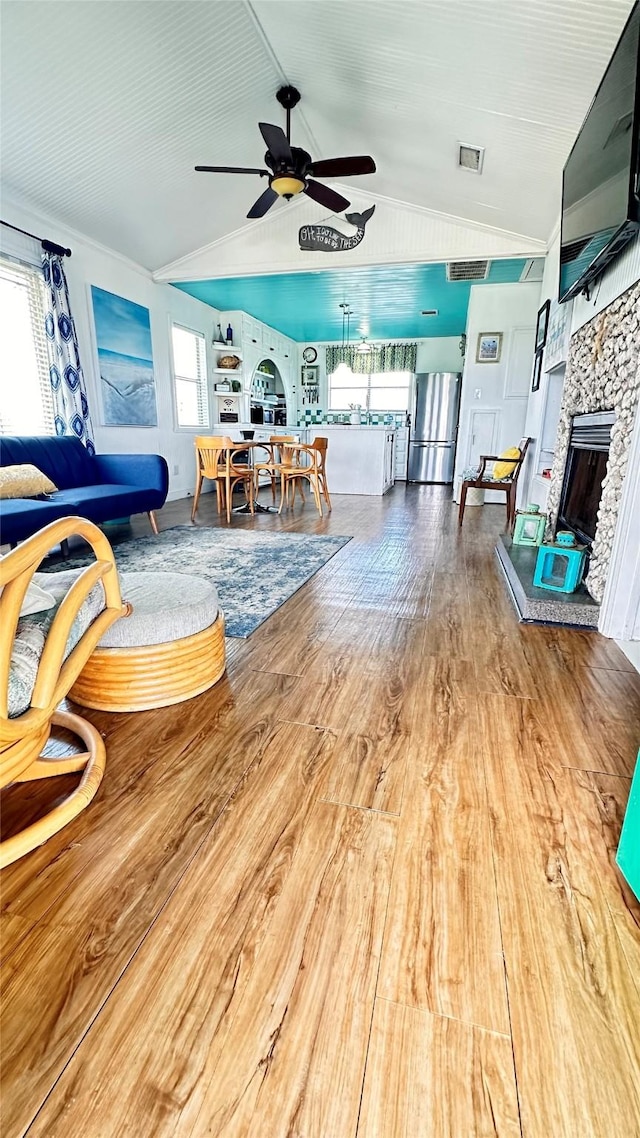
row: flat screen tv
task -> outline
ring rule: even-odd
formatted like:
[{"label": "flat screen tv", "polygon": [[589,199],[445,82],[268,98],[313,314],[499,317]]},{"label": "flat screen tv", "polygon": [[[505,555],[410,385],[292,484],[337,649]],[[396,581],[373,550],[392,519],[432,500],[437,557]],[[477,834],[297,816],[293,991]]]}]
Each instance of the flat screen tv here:
[{"label": "flat screen tv", "polygon": [[639,163],[640,107],[640,0],[635,4],[564,168],[563,176],[559,300],[565,301],[579,293],[602,272],[605,267],[638,230],[640,223],[640,167]]}]

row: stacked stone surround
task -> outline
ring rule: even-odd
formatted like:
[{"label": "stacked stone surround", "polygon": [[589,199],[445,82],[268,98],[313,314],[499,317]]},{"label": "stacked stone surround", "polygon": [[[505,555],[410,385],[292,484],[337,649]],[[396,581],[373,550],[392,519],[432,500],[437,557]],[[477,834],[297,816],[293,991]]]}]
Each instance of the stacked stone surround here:
[{"label": "stacked stone surround", "polygon": [[600,603],[604,593],[631,438],[640,391],[640,282],[637,283],[573,335],[570,344],[548,501],[550,532],[554,534],[568,452],[572,418],[579,414],[614,410],[616,418],[612,428],[610,450],[598,513],[596,533],[586,586],[593,599]]}]

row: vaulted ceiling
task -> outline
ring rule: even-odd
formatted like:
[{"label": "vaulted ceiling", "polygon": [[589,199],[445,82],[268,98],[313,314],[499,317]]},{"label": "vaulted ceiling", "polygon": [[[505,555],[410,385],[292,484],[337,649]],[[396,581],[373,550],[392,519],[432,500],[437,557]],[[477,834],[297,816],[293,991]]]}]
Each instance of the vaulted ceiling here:
[{"label": "vaulted ceiling", "polygon": [[[248,209],[265,185],[255,176],[195,174],[194,164],[262,165],[264,148],[257,121],[284,122],[274,91],[285,81],[300,87],[303,101],[293,114],[292,137],[317,159],[346,154],[372,153],[378,173],[351,181],[359,190],[545,241],[558,218],[561,169],[632,5],[631,0],[297,0],[215,0],[127,0],[126,4],[105,0],[2,0],[1,119],[3,194],[63,222],[153,271],[244,226]],[[480,177],[456,167],[457,145],[462,141],[486,147],[484,171]],[[322,220],[327,212],[309,201],[304,221]]]}]

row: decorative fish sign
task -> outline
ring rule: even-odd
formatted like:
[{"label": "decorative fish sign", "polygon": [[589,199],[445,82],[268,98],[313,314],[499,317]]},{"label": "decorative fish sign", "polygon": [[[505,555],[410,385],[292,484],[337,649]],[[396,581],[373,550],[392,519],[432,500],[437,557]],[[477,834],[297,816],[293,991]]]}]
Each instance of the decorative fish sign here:
[{"label": "decorative fish sign", "polygon": [[302,226],[299,231],[299,246],[301,250],[333,252],[350,250],[358,246],[363,239],[366,225],[374,212],[375,205],[361,213],[354,213],[345,214],[346,221],[358,228],[356,232],[352,237],[347,237],[333,227],[314,224]]}]

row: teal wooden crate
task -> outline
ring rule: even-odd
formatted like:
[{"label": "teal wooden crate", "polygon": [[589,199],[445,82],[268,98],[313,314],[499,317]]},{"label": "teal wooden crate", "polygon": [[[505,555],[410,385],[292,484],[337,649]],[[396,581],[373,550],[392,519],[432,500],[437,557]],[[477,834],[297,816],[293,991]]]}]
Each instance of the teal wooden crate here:
[{"label": "teal wooden crate", "polygon": [[640,899],[640,752],[639,754],[623,824],[620,840],[616,857],[616,861],[622,873],[636,896]]}]

